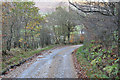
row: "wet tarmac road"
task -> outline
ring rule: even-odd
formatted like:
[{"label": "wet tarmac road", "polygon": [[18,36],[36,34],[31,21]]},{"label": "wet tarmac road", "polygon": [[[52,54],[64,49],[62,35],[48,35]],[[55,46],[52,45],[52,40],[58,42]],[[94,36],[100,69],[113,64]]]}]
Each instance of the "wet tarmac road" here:
[{"label": "wet tarmac road", "polygon": [[43,54],[45,55],[40,55],[35,58],[33,62],[29,62],[23,65],[15,70],[14,70],[7,75],[7,77],[12,78],[77,78],[77,75],[75,70],[74,67],[71,53],[76,49],[82,45],[74,45],[72,46],[66,46],[51,50],[48,50],[50,51]]}]

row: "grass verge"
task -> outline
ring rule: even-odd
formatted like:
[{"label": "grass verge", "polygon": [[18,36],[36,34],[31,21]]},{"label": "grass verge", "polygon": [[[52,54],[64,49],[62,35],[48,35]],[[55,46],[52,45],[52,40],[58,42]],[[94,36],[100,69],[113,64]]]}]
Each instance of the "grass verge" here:
[{"label": "grass verge", "polygon": [[18,49],[14,49],[13,52],[14,50],[17,51],[13,53],[15,54],[11,54],[4,56],[3,55],[2,68],[2,73],[4,71],[12,65],[16,65],[20,63],[19,62],[28,58],[32,56],[41,52],[41,51],[48,50],[54,47],[55,47],[55,45],[51,45],[44,48],[35,50],[30,51],[32,50],[26,52],[22,50]]}]

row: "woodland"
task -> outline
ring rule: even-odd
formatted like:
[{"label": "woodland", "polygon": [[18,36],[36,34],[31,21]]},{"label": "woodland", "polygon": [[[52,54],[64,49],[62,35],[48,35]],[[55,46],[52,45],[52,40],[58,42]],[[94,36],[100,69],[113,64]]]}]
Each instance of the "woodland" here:
[{"label": "woodland", "polygon": [[[83,44],[83,46],[79,48],[78,49],[76,55],[78,59],[81,63],[83,69],[85,69],[89,78],[119,78],[120,74],[118,64],[119,66],[119,55],[120,47],[119,36],[120,28],[119,30],[120,22],[120,2],[73,2],[69,1],[70,5],[68,9],[64,6],[61,6],[57,7],[55,11],[51,13],[45,14],[44,15],[39,13],[40,8],[36,7],[34,2],[3,2],[2,5],[2,50],[3,64],[2,62],[3,72],[10,65],[16,64],[21,60],[24,58],[30,57],[32,55],[39,52],[39,48],[45,50],[43,49],[48,49],[52,48],[57,45],[72,45]],[[86,65],[84,65],[81,61],[82,58],[85,62],[86,60]],[[90,70],[89,67],[93,67]]]}]

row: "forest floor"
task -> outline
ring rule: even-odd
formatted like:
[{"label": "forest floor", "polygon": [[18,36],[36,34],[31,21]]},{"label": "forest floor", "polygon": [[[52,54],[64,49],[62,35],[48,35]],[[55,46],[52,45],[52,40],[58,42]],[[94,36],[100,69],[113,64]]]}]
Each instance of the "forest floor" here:
[{"label": "forest floor", "polygon": [[78,76],[76,71],[74,67],[73,59],[72,58],[72,54],[71,54],[73,51],[83,45],[72,45],[70,46],[65,46],[59,47],[52,49],[49,50],[45,52],[42,52],[42,55],[39,55],[33,59],[29,61],[26,61],[25,63],[18,67],[14,69],[10,69],[12,70],[7,74],[4,76],[2,77],[7,78],[77,78]]}]

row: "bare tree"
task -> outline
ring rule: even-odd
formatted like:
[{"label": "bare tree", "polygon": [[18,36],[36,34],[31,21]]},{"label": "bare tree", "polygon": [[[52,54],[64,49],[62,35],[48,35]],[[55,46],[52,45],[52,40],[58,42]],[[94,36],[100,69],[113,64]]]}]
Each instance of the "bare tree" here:
[{"label": "bare tree", "polygon": [[[81,13],[80,12],[86,13],[84,14],[87,16],[81,17],[83,19],[81,20],[84,25],[85,29],[86,38],[87,42],[89,42],[94,39],[102,42],[102,43],[106,48],[112,46],[113,44],[113,43],[111,42],[116,41],[113,36],[114,30],[115,32],[118,28],[117,25],[116,21],[117,23],[117,18],[116,20],[117,16],[116,7],[117,3],[113,2],[92,2],[88,1],[84,2],[73,2],[69,1],[69,4],[77,9],[79,13],[80,16]],[[114,44],[115,46],[117,43]]]}]

